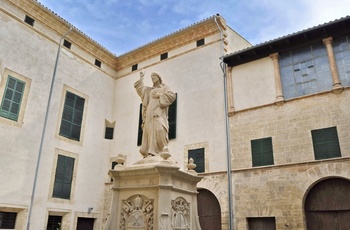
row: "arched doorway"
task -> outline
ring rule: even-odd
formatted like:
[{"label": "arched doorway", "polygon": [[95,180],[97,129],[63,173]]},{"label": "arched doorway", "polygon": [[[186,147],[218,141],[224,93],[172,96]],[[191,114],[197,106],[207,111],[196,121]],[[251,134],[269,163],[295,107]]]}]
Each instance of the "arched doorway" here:
[{"label": "arched doorway", "polygon": [[331,178],[322,181],[313,186],[307,195],[305,202],[305,213],[307,228],[307,230],[345,230],[349,229],[350,211],[350,181],[345,179],[339,178]]},{"label": "arched doorway", "polygon": [[202,229],[203,230],[221,230],[221,210],[220,205],[215,195],[208,190],[204,189],[199,189],[198,192],[199,192],[197,196],[199,221]]}]

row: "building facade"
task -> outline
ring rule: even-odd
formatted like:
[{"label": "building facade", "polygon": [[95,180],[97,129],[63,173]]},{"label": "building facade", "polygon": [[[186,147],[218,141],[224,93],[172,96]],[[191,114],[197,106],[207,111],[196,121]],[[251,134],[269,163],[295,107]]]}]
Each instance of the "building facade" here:
[{"label": "building facade", "polygon": [[[313,229],[314,223],[326,220],[325,225],[348,218],[350,201],[341,191],[349,192],[350,127],[349,90],[350,83],[349,70],[349,18],[345,18],[252,47],[250,43],[229,27],[219,14],[119,56],[112,53],[35,0],[0,0],[0,173],[0,228],[15,229],[104,229],[112,213],[111,206],[111,179],[108,174],[118,156],[125,159],[124,165],[131,165],[143,157],[139,152],[140,120],[140,100],[133,86],[141,71],[145,72],[146,85],[151,85],[150,73],[157,72],[178,96],[169,115],[170,124],[169,149],[173,159],[184,171],[190,157],[197,165],[196,171],[204,178],[198,185],[198,213],[203,229],[229,229],[231,224],[236,229],[257,229],[268,226],[272,229]],[[329,201],[323,197],[336,197]],[[316,205],[325,202],[325,207]]]},{"label": "building facade", "polygon": [[348,197],[350,186],[350,141],[349,137],[350,123],[350,112],[348,104],[350,97],[349,26],[350,18],[346,17],[335,21],[258,45],[226,56],[225,61],[229,67],[228,79],[231,84],[230,115],[233,178],[234,190],[234,217],[235,229],[347,229],[349,217],[350,201]]}]

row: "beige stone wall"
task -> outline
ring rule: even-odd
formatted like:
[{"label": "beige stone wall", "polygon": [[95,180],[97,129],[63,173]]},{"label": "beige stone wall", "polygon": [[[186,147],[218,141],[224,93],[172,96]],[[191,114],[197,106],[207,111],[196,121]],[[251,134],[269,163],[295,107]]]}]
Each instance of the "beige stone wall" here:
[{"label": "beige stone wall", "polygon": [[295,230],[300,229],[305,229],[303,205],[305,197],[309,189],[316,183],[325,178],[334,177],[340,177],[350,179],[350,157],[334,159],[308,163],[269,167],[261,167],[256,169],[236,170],[233,172],[234,182],[234,221],[235,229],[247,229],[246,217],[266,217],[273,216],[276,220],[276,229],[280,230],[291,229]]},{"label": "beige stone wall", "polygon": [[[348,105],[350,97],[350,89],[346,88],[343,93],[337,95],[330,92],[308,96],[287,101],[282,106],[272,105],[239,111],[230,117],[231,129],[232,162],[233,168],[235,229],[247,229],[246,217],[260,217],[275,216],[277,229],[305,229],[303,203],[308,190],[317,182],[327,177],[341,177],[350,179],[350,173],[349,169],[350,163],[350,109]],[[337,126],[342,157],[316,161],[314,157],[311,130],[324,128]],[[257,139],[265,137],[272,137],[274,160],[274,166],[252,167],[251,147],[250,140]]]},{"label": "beige stone wall", "polygon": [[342,156],[350,156],[350,107],[348,106],[350,95],[350,90],[348,87],[343,93],[338,95],[328,92],[313,96],[308,96],[288,101],[282,106],[273,105],[260,108],[237,112],[230,118],[231,126],[231,140],[233,159],[233,169],[239,169],[252,167],[251,151],[250,140],[268,137],[272,137],[274,160],[275,165],[313,161],[314,157],[311,134],[311,130],[336,126],[337,128],[341,151]]}]

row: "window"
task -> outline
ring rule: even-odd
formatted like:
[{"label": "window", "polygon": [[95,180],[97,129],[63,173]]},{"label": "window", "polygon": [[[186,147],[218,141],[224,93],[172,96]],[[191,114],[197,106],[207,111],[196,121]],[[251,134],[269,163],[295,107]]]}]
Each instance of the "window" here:
[{"label": "window", "polygon": [[16,220],[17,214],[16,212],[8,212],[0,211],[0,229],[15,229]]},{"label": "window", "polygon": [[96,59],[95,60],[95,65],[101,68],[101,61],[100,61]]},{"label": "window", "polygon": [[68,91],[66,91],[66,93],[60,128],[59,135],[73,140],[80,141],[81,132],[83,116],[85,99],[79,96]]},{"label": "window", "polygon": [[64,46],[69,49],[71,48],[71,42],[67,41],[68,40],[64,39],[63,46]]},{"label": "window", "polygon": [[280,58],[279,62],[283,92],[285,99],[288,99],[316,93],[324,91],[331,90],[333,85],[327,53],[325,46],[321,42],[310,46],[303,47],[289,52],[280,53]]},{"label": "window", "polygon": [[66,199],[70,199],[73,175],[74,166],[75,160],[74,158],[58,154],[57,163],[55,177],[53,192],[53,197]]},{"label": "window", "polygon": [[32,26],[34,26],[34,24],[35,20],[27,15],[26,14],[24,21],[28,24]]},{"label": "window", "polygon": [[201,39],[196,42],[197,46],[197,47],[201,46],[205,44],[205,42],[204,38],[202,39]]},{"label": "window", "polygon": [[275,230],[276,228],[276,224],[275,217],[258,217],[254,218],[247,218],[248,225],[248,229],[251,230],[260,230],[264,229],[269,230]]},{"label": "window", "polygon": [[49,215],[48,219],[47,226],[46,230],[56,230],[61,229],[62,221],[62,216]]},{"label": "window", "polygon": [[269,138],[265,138],[253,140],[251,140],[252,161],[253,168],[254,167],[259,166],[272,165],[274,164],[273,153],[272,143],[272,139],[270,136]]},{"label": "window", "polygon": [[194,161],[194,164],[196,164],[196,168],[194,170],[198,173],[206,172],[205,171],[205,149],[203,148],[197,148],[199,149],[194,149],[188,150],[188,161],[191,157]]},{"label": "window", "polygon": [[113,138],[114,128],[108,127],[106,127],[105,130],[105,139],[107,139],[112,140]]},{"label": "window", "polygon": [[331,127],[329,128],[314,130],[311,131],[313,144],[315,158],[316,160],[332,158],[337,157],[341,157],[341,155],[338,137],[337,131],[336,127]]},{"label": "window", "polygon": [[333,48],[335,56],[338,69],[339,77],[342,85],[345,86],[350,86],[350,36],[348,35],[349,36],[345,36],[334,39],[333,46]]},{"label": "window", "polygon": [[168,53],[167,52],[160,55],[160,60],[163,60],[168,58]]},{"label": "window", "polygon": [[[176,137],[176,123],[177,105],[177,92],[176,94],[176,98],[174,102],[169,106],[168,114],[169,130],[168,137],[169,135],[169,140],[171,139],[175,139]],[[142,142],[142,133],[143,135],[142,126],[142,104],[140,104],[139,113],[139,119],[138,132],[137,145],[140,146]]]},{"label": "window", "polygon": [[138,64],[134,64],[132,67],[132,71],[134,71],[138,69]]},{"label": "window", "polygon": [[25,88],[25,82],[15,78],[9,75],[7,79],[7,81],[4,93],[1,104],[0,111],[0,116],[17,122],[20,111],[21,105],[21,104]]}]

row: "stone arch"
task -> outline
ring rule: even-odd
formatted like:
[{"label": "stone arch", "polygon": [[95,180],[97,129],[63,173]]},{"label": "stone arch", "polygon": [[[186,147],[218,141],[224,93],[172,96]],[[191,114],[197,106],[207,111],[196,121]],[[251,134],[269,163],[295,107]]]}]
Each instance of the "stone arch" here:
[{"label": "stone arch", "polygon": [[350,219],[350,198],[348,194],[350,194],[350,180],[346,178],[340,177],[327,177],[319,180],[312,184],[305,195],[303,205],[306,227],[309,230],[346,229],[348,223],[348,219]]}]

